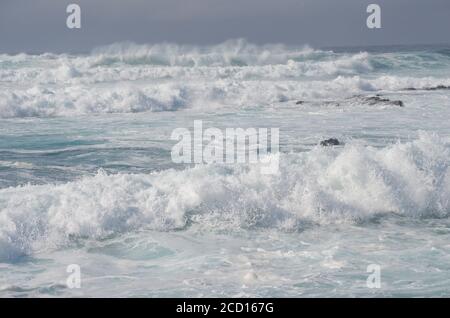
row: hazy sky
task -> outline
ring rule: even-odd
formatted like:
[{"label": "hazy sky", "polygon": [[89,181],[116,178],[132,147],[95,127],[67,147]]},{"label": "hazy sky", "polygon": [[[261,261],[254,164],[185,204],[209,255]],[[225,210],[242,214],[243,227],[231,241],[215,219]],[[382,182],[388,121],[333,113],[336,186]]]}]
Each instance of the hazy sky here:
[{"label": "hazy sky", "polygon": [[[0,0],[0,52],[86,52],[97,46],[123,41],[142,43],[171,42],[197,44],[208,44],[219,43],[231,38],[244,38],[255,43],[282,43],[299,45],[308,44],[314,47],[355,45],[450,43],[450,0]],[[382,30],[371,30],[366,28],[366,8],[369,3],[378,3],[382,8]],[[69,30],[66,26],[66,6],[71,3],[80,4],[82,11],[82,30]]]}]

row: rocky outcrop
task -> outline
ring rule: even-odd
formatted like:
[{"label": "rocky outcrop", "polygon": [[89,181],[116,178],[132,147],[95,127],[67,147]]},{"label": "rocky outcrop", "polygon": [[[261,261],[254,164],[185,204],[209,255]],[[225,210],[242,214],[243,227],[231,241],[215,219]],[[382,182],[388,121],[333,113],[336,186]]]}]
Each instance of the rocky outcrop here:
[{"label": "rocky outcrop", "polygon": [[450,86],[443,85],[440,85],[431,87],[417,88],[412,88],[414,87],[407,88],[404,90],[410,91],[423,90],[428,91],[445,90],[450,90]]},{"label": "rocky outcrop", "polygon": [[345,106],[356,106],[360,105],[379,106],[391,106],[404,107],[403,101],[399,100],[392,100],[388,98],[379,95],[369,96],[357,95],[343,100],[329,101],[315,101],[309,102],[301,100],[300,101],[296,101],[295,105],[301,105],[324,106],[332,106],[336,107]]},{"label": "rocky outcrop", "polygon": [[320,145],[323,146],[336,146],[341,144],[338,139],[334,138],[329,138],[331,139],[327,139],[320,142]]},{"label": "rocky outcrop", "polygon": [[362,97],[358,97],[363,103],[371,106],[378,105],[387,105],[403,107],[404,105],[403,101],[399,100],[391,100],[387,98],[384,98],[379,95],[375,95],[377,96],[371,96],[365,97],[367,96]]}]

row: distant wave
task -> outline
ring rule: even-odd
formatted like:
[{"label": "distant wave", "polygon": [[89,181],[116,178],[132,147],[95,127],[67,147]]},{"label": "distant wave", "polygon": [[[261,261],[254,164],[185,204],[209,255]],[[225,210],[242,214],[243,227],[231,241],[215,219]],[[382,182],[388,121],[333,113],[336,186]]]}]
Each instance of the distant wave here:
[{"label": "distant wave", "polygon": [[366,79],[359,76],[346,77],[340,76],[327,81],[315,80],[298,82],[290,80],[280,81],[261,80],[257,81],[238,81],[225,79],[213,81],[203,81],[193,79],[189,82],[182,82],[170,81],[154,83],[143,82],[137,83],[122,82],[115,84],[105,84],[98,86],[77,85],[56,87],[49,87],[41,85],[26,89],[11,89],[0,91],[0,118],[44,117],[69,116],[92,114],[149,112],[174,111],[185,109],[200,109],[211,110],[217,108],[227,108],[278,107],[290,102],[292,107],[299,100],[315,101],[315,106],[328,105],[330,101],[335,101],[343,107],[354,107],[366,105],[350,98],[357,95],[385,91],[395,91],[424,89],[429,90],[441,87],[450,87],[450,79],[420,78],[389,76],[383,76],[372,79]]},{"label": "distant wave", "polygon": [[0,55],[0,118],[66,116],[90,114],[143,112],[152,111],[173,111],[190,108],[239,107],[276,107],[278,103],[299,100],[337,100],[376,91],[395,91],[444,87],[450,87],[450,57],[444,51],[380,53],[359,52],[355,53],[339,53],[302,47],[298,48],[281,45],[255,45],[242,40],[233,40],[207,47],[170,44],[139,45],[131,43],[120,43],[96,49],[89,55],[48,54],[36,55]]},{"label": "distant wave", "polygon": [[364,52],[353,54],[340,54],[308,48],[292,49],[279,45],[256,46],[240,41],[209,47],[186,47],[170,44],[152,46],[129,44],[116,44],[95,50],[91,55],[77,56],[47,54],[40,56],[19,55],[15,56],[0,56],[0,79],[5,82],[18,83],[57,84],[62,81],[73,84],[143,79],[148,78],[156,79],[203,78],[219,79],[228,77],[238,79],[267,78],[275,79],[364,74],[373,71],[368,53]]},{"label": "distant wave", "polygon": [[172,44],[168,43],[149,45],[139,45],[132,43],[118,43],[94,49],[91,55],[93,65],[110,65],[115,63],[119,63],[139,65],[145,64],[171,66],[197,67],[202,66],[239,66],[284,64],[289,60],[316,59],[322,57],[322,52],[314,50],[306,46],[299,48],[286,47],[285,45],[254,45],[242,39],[230,40],[218,45],[198,47],[197,46]]},{"label": "distant wave", "polygon": [[111,175],[101,172],[94,176],[59,185],[29,185],[0,190],[0,260],[13,260],[23,255],[32,254],[36,249],[66,246],[83,239],[99,239],[138,229],[151,229],[159,231],[169,231],[185,229],[194,225],[209,230],[233,231],[239,229],[269,228],[284,231],[296,231],[308,226],[342,223],[366,222],[383,215],[397,214],[407,217],[447,217],[450,211],[450,152],[444,143],[436,136],[421,133],[420,138],[412,142],[395,144],[381,149],[363,146],[357,143],[349,143],[343,147],[331,148],[317,147],[307,153],[282,154],[279,173],[275,175],[261,175],[258,166],[223,166],[217,165],[201,166],[180,171],[169,170],[151,174],[121,174]]},{"label": "distant wave", "polygon": [[150,111],[173,111],[186,106],[186,91],[181,87],[173,87],[169,85],[160,85],[155,88],[148,88],[142,89],[125,86],[125,87],[104,89],[91,89],[87,87],[76,87],[53,89],[49,89],[41,87],[36,87],[23,91],[12,91],[0,93],[0,117],[6,118],[25,117],[40,117],[63,116],[103,113],[126,113]]}]

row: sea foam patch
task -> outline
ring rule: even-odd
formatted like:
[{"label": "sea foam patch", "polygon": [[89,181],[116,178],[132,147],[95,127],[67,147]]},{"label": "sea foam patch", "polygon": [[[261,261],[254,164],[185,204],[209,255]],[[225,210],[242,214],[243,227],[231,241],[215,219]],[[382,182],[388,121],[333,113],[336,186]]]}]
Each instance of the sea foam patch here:
[{"label": "sea foam patch", "polygon": [[450,211],[450,153],[444,142],[434,135],[422,134],[419,139],[406,143],[398,143],[379,149],[348,142],[344,147],[329,148],[319,147],[304,153],[281,155],[279,173],[271,175],[262,175],[258,165],[204,165],[183,170],[170,170],[149,174],[119,174],[109,175],[101,171],[97,175],[64,184],[30,185],[0,190],[0,232],[1,260],[6,261],[15,259],[21,255],[29,255],[41,248],[61,248],[83,239],[101,239],[139,229],[148,229],[159,231],[185,230],[193,226],[211,230],[230,231],[268,228],[280,231],[297,231],[313,224],[324,227],[328,224],[365,222],[382,215],[396,214],[414,218],[427,217],[446,217]]}]

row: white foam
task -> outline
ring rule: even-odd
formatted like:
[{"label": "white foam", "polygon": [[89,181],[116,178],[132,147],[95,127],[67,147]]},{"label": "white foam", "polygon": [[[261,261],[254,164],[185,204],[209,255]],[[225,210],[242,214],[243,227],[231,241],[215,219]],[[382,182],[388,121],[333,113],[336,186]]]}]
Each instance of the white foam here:
[{"label": "white foam", "polygon": [[22,255],[31,254],[41,248],[53,248],[67,245],[82,238],[99,239],[138,229],[151,229],[159,231],[170,231],[184,228],[193,224],[206,230],[234,231],[238,229],[265,228],[291,231],[301,229],[307,224],[325,224],[368,221],[377,216],[391,213],[412,217],[448,216],[450,209],[450,152],[438,137],[422,134],[418,140],[402,144],[395,144],[382,149],[367,147],[353,142],[341,148],[316,147],[311,152],[281,155],[280,172],[276,175],[261,175],[258,166],[201,166],[181,171],[171,170],[150,174],[125,174],[109,175],[100,171],[98,175],[59,185],[30,185],[0,190],[0,260],[10,260]]},{"label": "white foam", "polygon": [[21,162],[13,161],[15,162],[9,161],[0,160],[0,166],[12,168],[23,169],[30,169],[34,167],[33,163]]},{"label": "white foam", "polygon": [[[237,81],[229,79],[207,81],[193,79],[188,82],[138,82],[134,83],[122,82],[117,84],[95,85],[88,86],[82,85],[75,85],[59,87],[36,86],[26,89],[12,89],[0,91],[0,118],[40,117],[114,113],[124,113],[158,111],[174,111],[182,109],[203,109],[210,110],[216,108],[282,107],[284,102],[290,102],[293,106],[297,100],[317,101],[316,105],[321,106],[323,101],[339,101],[356,95],[372,93],[376,91],[395,91],[411,87],[434,87],[440,85],[450,86],[450,79],[420,78],[403,78],[392,76],[384,76],[374,79],[365,79],[358,76],[347,77],[339,76],[332,80],[326,81],[315,80],[298,82],[288,80],[275,82],[270,80],[248,81]],[[346,105],[354,107],[362,104],[350,104]]]},{"label": "white foam", "polygon": [[49,89],[36,86],[27,90],[8,91],[0,92],[0,117],[4,118],[25,117],[71,116],[72,115],[106,113],[125,113],[149,111],[169,111],[176,110],[185,106],[187,97],[184,88],[169,84],[164,84],[157,87],[139,88],[126,85],[116,88],[103,88],[91,89],[87,87],[77,86],[66,87],[57,89]]},{"label": "white foam", "polygon": [[290,48],[280,44],[271,44],[260,46],[252,44],[242,39],[230,40],[218,45],[206,46],[201,47],[188,45],[182,45],[166,43],[149,45],[139,45],[132,43],[117,43],[95,49],[91,55],[93,65],[110,65],[119,62],[129,64],[147,64],[173,66],[185,66],[189,67],[208,66],[230,66],[282,64],[286,63],[290,59],[306,57],[314,55],[315,51],[308,47],[296,48]]},{"label": "white foam", "polygon": [[[450,86],[450,79],[442,66],[443,76],[425,76],[426,71],[431,67],[429,59],[442,64],[447,57],[433,55],[431,59],[418,54],[392,53],[338,53],[308,48],[297,48],[280,45],[253,45],[241,39],[213,46],[187,46],[170,44],[141,45],[120,43],[94,50],[91,54],[78,56],[47,54],[38,56],[22,54],[14,56],[0,55],[0,118],[67,116],[91,114],[155,111],[174,111],[187,108],[278,107],[279,103],[300,100],[337,100],[360,94],[377,91],[395,91],[411,88],[435,87],[439,85]],[[420,70],[413,73],[401,71],[408,67],[410,59],[417,60],[414,66]],[[380,72],[386,67],[389,73]]]}]

